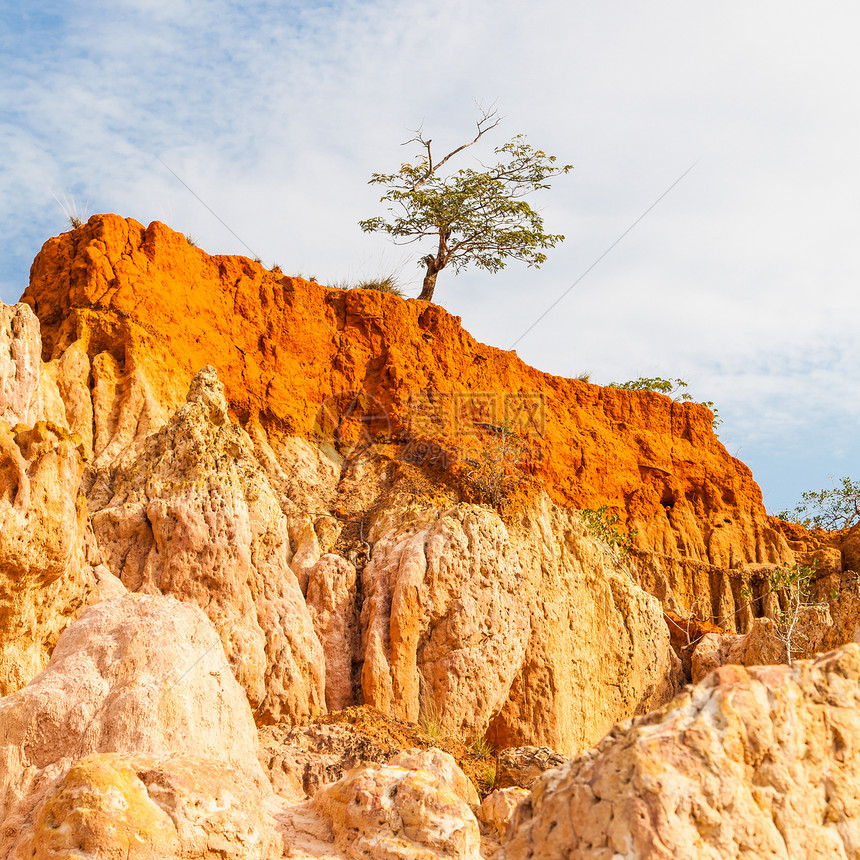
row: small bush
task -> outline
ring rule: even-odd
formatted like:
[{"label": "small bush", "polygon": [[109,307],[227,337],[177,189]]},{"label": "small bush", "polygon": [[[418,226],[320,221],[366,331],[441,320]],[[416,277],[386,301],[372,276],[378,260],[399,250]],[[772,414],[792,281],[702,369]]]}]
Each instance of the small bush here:
[{"label": "small bush", "polygon": [[354,289],[368,289],[386,293],[405,299],[405,295],[397,280],[393,275],[383,277],[379,277],[361,281],[355,285]]},{"label": "small bush", "polygon": [[[768,573],[766,578],[767,590],[764,595],[773,594],[778,598],[778,606],[774,614],[775,638],[785,646],[788,665],[793,663],[793,655],[805,649],[809,642],[809,638],[803,628],[804,617],[812,610],[820,609],[827,606],[827,601],[817,601],[812,598],[812,583],[817,567],[817,560],[810,567],[798,564],[791,565],[780,565]],[[750,605],[753,601],[753,596],[749,587],[744,587],[742,594]],[[836,592],[831,592],[829,596],[832,601],[837,598]]]},{"label": "small bush", "polygon": [[579,513],[587,529],[591,535],[608,547],[613,556],[620,560],[626,559],[632,548],[632,538],[636,533],[636,529],[629,529],[626,535],[616,527],[620,520],[616,513],[609,513],[607,504],[596,509],[581,509]]},{"label": "small bush", "polygon": [[[635,391],[653,391],[667,395],[680,402],[695,402],[693,397],[688,391],[688,383],[681,379],[665,379],[658,377],[652,378],[640,377],[640,378],[622,383],[611,382],[607,387]],[[723,422],[713,401],[697,401],[706,407],[713,413],[712,426],[714,430]]]},{"label": "small bush", "polygon": [[482,439],[480,458],[466,474],[469,489],[481,501],[495,507],[504,501],[522,479],[522,469],[529,452],[527,444],[510,422],[504,421],[499,424],[485,426],[486,434]]}]

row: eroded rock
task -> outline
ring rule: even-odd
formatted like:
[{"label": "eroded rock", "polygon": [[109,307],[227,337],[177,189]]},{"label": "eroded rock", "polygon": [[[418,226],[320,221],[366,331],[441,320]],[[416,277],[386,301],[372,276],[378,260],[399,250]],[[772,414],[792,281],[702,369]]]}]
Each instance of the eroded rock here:
[{"label": "eroded rock", "polygon": [[320,790],[312,800],[312,807],[327,820],[334,835],[335,845],[351,860],[370,858],[389,860],[477,860],[480,856],[480,836],[477,820],[466,802],[427,770],[372,764],[354,769],[337,782]]},{"label": "eroded rock", "polygon": [[235,675],[244,688],[259,721],[299,720],[324,711],[325,660],[305,602],[291,567],[290,525],[256,460],[248,435],[229,419],[221,385],[213,368],[205,368],[193,379],[186,404],[176,412],[167,425],[148,439],[139,457],[114,472],[112,500],[92,516],[93,528],[106,555],[106,564],[130,591],[168,594],[201,606],[215,624]]},{"label": "eroded rock", "polygon": [[616,727],[595,747],[541,778],[529,798],[517,808],[510,838],[503,849],[506,860],[570,856],[585,858],[635,857],[639,860],[760,857],[791,858],[814,856],[855,857],[860,851],[855,823],[860,815],[860,797],[856,791],[860,770],[856,738],[860,737],[860,646],[851,644],[811,661],[799,661],[790,666],[749,668],[724,666],[653,714]]},{"label": "eroded rock", "polygon": [[[0,700],[0,854],[13,857],[25,852],[37,821],[52,831],[51,821],[64,821],[84,839],[89,797],[105,823],[103,850],[114,850],[107,817],[115,784],[143,805],[128,814],[127,833],[138,827],[156,844],[163,836],[172,845],[170,832],[149,816],[146,794],[169,806],[167,794],[190,808],[197,802],[217,810],[219,794],[209,791],[232,770],[241,774],[234,797],[254,797],[259,805],[272,791],[256,757],[256,730],[247,700],[228,667],[218,636],[201,610],[167,597],[128,595],[101,602],[88,610],[61,635],[47,669],[17,693]],[[165,761],[175,756],[209,760],[195,783],[194,764]],[[181,845],[198,839],[181,835],[180,815],[173,818]],[[142,778],[142,769],[163,775]],[[189,818],[182,826],[196,827]],[[68,835],[54,834],[62,842]]]}]

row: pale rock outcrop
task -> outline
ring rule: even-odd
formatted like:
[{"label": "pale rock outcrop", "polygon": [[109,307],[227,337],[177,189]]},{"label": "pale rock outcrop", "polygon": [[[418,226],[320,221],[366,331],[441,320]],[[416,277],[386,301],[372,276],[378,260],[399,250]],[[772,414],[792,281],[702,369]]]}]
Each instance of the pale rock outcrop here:
[{"label": "pale rock outcrop", "polygon": [[480,821],[488,827],[491,837],[496,841],[500,841],[505,835],[508,825],[517,807],[530,793],[527,789],[516,786],[511,786],[504,788],[498,789],[489,794],[482,802],[477,814]]},{"label": "pale rock outcrop", "polygon": [[40,384],[41,354],[41,340],[38,318],[26,304],[8,306],[0,304],[0,421],[4,421],[13,427],[18,424],[33,425],[43,417],[43,411]]},{"label": "pale rock outcrop", "polygon": [[860,782],[860,645],[850,644],[813,660],[781,666],[757,667],[724,666],[652,714],[615,727],[597,746],[543,776],[517,811],[503,854],[506,860],[554,857],[700,860],[757,857],[779,858],[860,856],[860,796],[855,788]]},{"label": "pale rock outcrop", "polygon": [[41,808],[30,838],[23,841],[17,855],[28,860],[56,860],[60,858],[86,856],[109,860],[203,860],[216,856],[225,860],[279,860],[283,855],[280,837],[261,799],[259,789],[242,771],[222,762],[188,756],[163,756],[105,753],[88,756],[74,764]]},{"label": "pale rock outcrop", "polygon": [[61,631],[92,598],[94,591],[92,572],[86,562],[83,543],[86,520],[86,503],[78,488],[83,466],[79,440],[60,428],[41,421],[31,428],[19,423],[14,430],[0,420],[0,694],[9,693],[26,683],[45,667],[49,653]]},{"label": "pale rock outcrop", "polygon": [[521,745],[546,746],[569,756],[598,741],[616,721],[655,708],[673,696],[681,681],[681,667],[671,648],[669,634],[659,602],[636,585],[627,569],[600,543],[589,534],[577,513],[557,508],[542,494],[530,507],[518,512],[509,525],[510,539],[520,559],[523,574],[517,590],[518,598],[530,611],[530,634],[526,653],[502,710],[491,722],[486,736],[497,749]]},{"label": "pale rock outcrop", "polygon": [[150,437],[139,455],[112,475],[112,499],[92,516],[93,528],[106,557],[106,564],[130,591],[168,594],[201,606],[215,625],[234,672],[246,692],[259,722],[303,719],[324,711],[325,658],[296,578],[291,569],[290,525],[254,456],[253,446],[244,431],[229,420],[222,387],[213,368],[204,368],[192,382],[186,402],[162,429]]},{"label": "pale rock outcrop", "polygon": [[546,745],[570,754],[596,741],[615,721],[645,711],[671,698],[677,688],[679,670],[659,603],[636,586],[627,572],[587,532],[576,514],[559,510],[543,495],[506,525],[495,511],[463,503],[441,513],[427,503],[395,495],[379,508],[370,530],[371,562],[363,569],[362,648],[362,689],[365,702],[403,719],[436,722],[442,731],[469,738],[485,733],[497,748],[526,743]]},{"label": "pale rock outcrop", "polygon": [[504,703],[516,671],[522,662],[529,633],[529,608],[522,599],[520,564],[501,519],[492,510],[462,504],[442,514],[424,507],[394,503],[373,526],[370,538],[373,548],[371,561],[363,570],[362,642],[364,662],[361,679],[365,702],[395,716],[415,722],[421,713],[437,722],[443,731],[466,735],[481,734]]},{"label": "pale rock outcrop", "polygon": [[40,368],[41,343],[38,320],[25,305],[0,306],[0,695],[16,690],[42,670],[59,633],[91,598],[94,582],[83,551],[87,507],[78,489],[84,466],[81,440],[62,427],[43,420]]},{"label": "pale rock outcrop", "polygon": [[[0,701],[0,856],[27,856],[34,826],[55,830],[52,822],[61,819],[85,838],[89,800],[107,816],[115,783],[143,803],[128,827],[147,829],[152,810],[145,793],[170,815],[182,846],[186,842],[183,832],[196,833],[192,807],[196,802],[213,810],[221,808],[215,786],[236,771],[240,774],[234,799],[260,804],[272,791],[256,757],[256,729],[245,695],[233,677],[212,624],[200,610],[167,597],[128,595],[101,602],[89,609],[61,635],[46,670],[24,688]],[[182,757],[207,760],[195,785],[196,764]],[[152,839],[165,833],[159,824]],[[175,856],[206,856],[188,853]]]},{"label": "pale rock outcrop", "polygon": [[327,708],[331,711],[339,710],[355,703],[353,684],[353,664],[358,658],[360,639],[357,599],[357,574],[354,566],[339,555],[326,554],[310,569],[306,600],[315,631],[325,653],[325,691]]},{"label": "pale rock outcrop", "polygon": [[785,644],[778,637],[775,624],[771,619],[756,618],[747,633],[742,635],[709,633],[700,640],[692,653],[691,664],[691,681],[697,683],[713,670],[725,664],[737,664],[747,666],[777,664],[787,662],[787,650]]},{"label": "pale rock outcrop", "polygon": [[435,748],[426,750],[416,749],[405,750],[399,753],[390,760],[389,764],[409,769],[419,769],[427,771],[433,774],[471,807],[478,807],[480,799],[475,786],[458,765],[451,754]]},{"label": "pale rock outcrop", "polygon": [[431,772],[392,765],[369,764],[352,770],[337,782],[320,790],[311,803],[312,808],[328,822],[337,848],[350,860],[444,860],[480,860],[480,834],[477,821],[468,804]]}]

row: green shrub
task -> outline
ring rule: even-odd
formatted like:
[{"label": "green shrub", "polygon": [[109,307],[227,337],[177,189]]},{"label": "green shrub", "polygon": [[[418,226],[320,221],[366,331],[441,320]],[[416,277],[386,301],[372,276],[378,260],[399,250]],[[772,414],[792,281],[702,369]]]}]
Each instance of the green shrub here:
[{"label": "green shrub", "polygon": [[587,529],[592,536],[607,546],[613,555],[622,560],[628,556],[632,548],[632,539],[636,533],[636,529],[628,529],[626,534],[616,528],[620,517],[615,513],[610,513],[606,504],[596,509],[583,508],[579,512]]},{"label": "green shrub", "polygon": [[[665,379],[658,377],[651,378],[642,377],[622,383],[611,382],[607,387],[633,391],[654,391],[672,397],[675,401],[684,402],[696,402],[688,390],[688,383],[681,379]],[[723,422],[713,401],[697,401],[706,407],[713,413],[712,426],[714,430]]]}]

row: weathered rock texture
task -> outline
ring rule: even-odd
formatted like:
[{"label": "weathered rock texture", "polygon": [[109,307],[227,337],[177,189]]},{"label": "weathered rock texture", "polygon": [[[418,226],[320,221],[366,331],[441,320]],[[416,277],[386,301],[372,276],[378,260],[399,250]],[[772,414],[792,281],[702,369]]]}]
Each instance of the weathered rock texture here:
[{"label": "weathered rock texture", "polygon": [[[626,523],[637,528],[640,548],[667,556],[729,568],[748,563],[767,563],[790,557],[787,544],[766,517],[759,490],[748,468],[727,453],[712,432],[710,411],[694,403],[676,403],[659,394],[610,389],[539,373],[514,355],[479,344],[460,328],[460,321],[437,306],[369,291],[341,291],[271,272],[243,257],[210,256],[188,245],[183,236],[156,222],[145,228],[134,220],[109,215],[92,217],[87,225],[47,242],[34,263],[31,283],[23,298],[42,320],[45,361],[71,365],[57,374],[59,382],[93,374],[92,442],[97,464],[120,455],[179,406],[194,373],[212,363],[223,380],[231,408],[247,428],[262,427],[277,453],[279,437],[311,435],[313,428],[334,427],[339,438],[408,437],[415,392],[437,392],[446,427],[472,406],[477,391],[490,419],[510,414],[516,419],[533,417],[532,434],[541,454],[531,465],[557,503],[570,507],[613,505]],[[70,422],[83,435],[90,406],[79,403]],[[539,407],[524,411],[522,401]]]},{"label": "weathered rock texture", "polygon": [[12,306],[0,306],[0,419],[13,426],[19,423],[33,425],[43,417],[40,383],[41,369],[41,342],[39,320],[25,303]]},{"label": "weathered rock texture", "polygon": [[860,733],[860,647],[852,644],[816,659],[785,666],[747,669],[737,666],[724,666],[656,712],[616,728],[594,748],[541,778],[529,799],[517,808],[512,837],[503,850],[506,860],[553,857],[699,860],[745,858],[860,857],[860,840],[856,825],[860,811],[860,755],[856,744]]},{"label": "weathered rock texture", "polygon": [[58,635],[90,598],[95,585],[85,552],[86,504],[79,487],[84,467],[81,440],[61,426],[45,421],[41,388],[41,344],[38,321],[26,305],[0,306],[0,695],[16,690],[43,669]]},{"label": "weathered rock texture", "polygon": [[632,583],[587,532],[577,516],[561,512],[543,496],[508,529],[496,513],[476,506],[462,504],[442,513],[420,501],[396,498],[380,511],[369,532],[373,553],[363,572],[362,646],[363,650],[362,689],[365,702],[401,718],[434,723],[443,732],[465,737],[487,735],[499,747],[528,741],[572,753],[597,740],[620,716],[643,712],[675,694],[677,669],[659,603]]},{"label": "weathered rock texture", "polygon": [[[129,595],[105,601],[89,609],[60,637],[47,669],[23,689],[0,700],[0,855],[7,857],[70,857],[80,847],[101,857],[206,857],[205,841],[221,842],[228,857],[269,857],[262,847],[276,844],[272,822],[258,820],[253,811],[272,791],[256,757],[256,728],[245,696],[232,675],[212,625],[199,609],[164,597]],[[212,812],[211,820],[203,821],[200,805]],[[123,854],[124,844],[141,853]]]},{"label": "weathered rock texture", "polygon": [[111,474],[112,497],[93,517],[93,527],[111,570],[132,591],[167,594],[200,605],[215,624],[234,673],[246,691],[259,721],[300,720],[324,711],[325,658],[291,564],[289,522],[255,457],[250,439],[228,416],[223,391],[213,368],[205,368],[193,379],[186,403],[162,429],[150,436],[137,455]]},{"label": "weathered rock texture", "polygon": [[337,846],[349,860],[375,858],[390,860],[480,860],[480,834],[477,820],[466,802],[435,773],[423,768],[371,764],[352,770],[336,783],[320,790],[312,801],[313,808],[329,822]]}]

